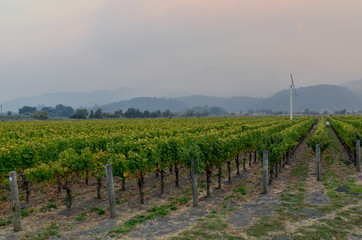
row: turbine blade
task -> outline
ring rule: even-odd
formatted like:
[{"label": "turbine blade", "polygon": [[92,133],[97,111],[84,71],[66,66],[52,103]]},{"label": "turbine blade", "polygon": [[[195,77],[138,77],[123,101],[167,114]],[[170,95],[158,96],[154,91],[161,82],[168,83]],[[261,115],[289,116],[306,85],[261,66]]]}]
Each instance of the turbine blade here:
[{"label": "turbine blade", "polygon": [[296,97],[297,95],[294,83],[293,77],[291,73],[290,74],[292,84],[294,91]]}]

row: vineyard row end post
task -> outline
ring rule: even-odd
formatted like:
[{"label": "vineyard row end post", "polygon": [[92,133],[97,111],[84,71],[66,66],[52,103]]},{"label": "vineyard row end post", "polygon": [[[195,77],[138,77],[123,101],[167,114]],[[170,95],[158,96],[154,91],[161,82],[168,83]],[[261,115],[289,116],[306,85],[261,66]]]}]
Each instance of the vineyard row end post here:
[{"label": "vineyard row end post", "polygon": [[263,154],[263,189],[262,194],[267,194],[268,192],[267,186],[268,184],[268,151],[264,151]]},{"label": "vineyard row end post", "polygon": [[16,173],[15,171],[11,171],[9,174],[10,187],[11,193],[11,200],[13,216],[13,221],[14,231],[21,231],[20,209],[19,199],[18,188]]},{"label": "vineyard row end post", "polygon": [[116,213],[115,205],[116,207],[115,198],[114,184],[113,175],[112,164],[107,164],[106,167],[106,174],[107,188],[109,197],[110,211],[111,218],[115,218],[117,214]]},{"label": "vineyard row end post", "polygon": [[197,177],[195,171],[195,161],[193,157],[191,157],[191,173],[192,185],[193,203],[193,207],[197,207],[198,205],[198,188]]},{"label": "vineyard row end post", "polygon": [[316,144],[316,169],[317,181],[321,181],[322,180],[321,177],[321,155],[320,144]]},{"label": "vineyard row end post", "polygon": [[361,171],[360,166],[360,140],[357,140],[356,143],[356,165],[357,171],[361,172],[359,171]]}]

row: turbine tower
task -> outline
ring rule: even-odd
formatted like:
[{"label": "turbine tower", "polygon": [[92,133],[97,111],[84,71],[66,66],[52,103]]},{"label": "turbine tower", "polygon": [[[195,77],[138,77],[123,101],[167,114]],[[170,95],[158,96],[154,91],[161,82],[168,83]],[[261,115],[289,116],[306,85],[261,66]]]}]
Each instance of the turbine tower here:
[{"label": "turbine tower", "polygon": [[292,121],[293,117],[293,88],[294,90],[295,96],[297,96],[297,94],[295,88],[293,78],[291,73],[290,75],[291,79],[290,92],[290,118]]}]

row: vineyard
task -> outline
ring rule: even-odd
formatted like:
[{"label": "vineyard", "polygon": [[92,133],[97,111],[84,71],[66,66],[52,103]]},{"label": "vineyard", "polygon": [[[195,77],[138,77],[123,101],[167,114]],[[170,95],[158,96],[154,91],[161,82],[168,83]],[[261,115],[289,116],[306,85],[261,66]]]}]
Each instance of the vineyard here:
[{"label": "vineyard", "polygon": [[[313,155],[316,144],[320,145],[322,157],[331,153],[331,149],[341,143],[352,162],[359,167],[356,142],[362,138],[362,116],[348,116],[314,117],[304,116],[291,120],[286,117],[179,118],[175,119],[51,121],[2,122],[0,126],[0,170],[1,182],[0,237],[18,239],[88,239],[86,231],[95,228],[87,225],[79,236],[70,234],[81,222],[95,222],[101,225],[109,218],[109,209],[105,184],[105,168],[108,163],[112,166],[116,193],[117,215],[110,228],[102,228],[89,239],[108,238],[155,238],[159,237],[131,236],[140,226],[166,217],[170,212],[174,215],[192,208],[191,177],[191,158],[194,162],[193,169],[199,180],[199,201],[204,201],[216,207],[230,198],[240,208],[242,201],[253,200],[252,192],[261,192],[261,161],[267,151],[268,155],[267,180],[269,186],[278,185],[290,167],[290,174],[298,174],[308,168],[307,164],[300,160],[292,163],[292,159],[307,152]],[[22,222],[32,219],[40,225],[28,228],[23,225],[23,231],[12,233],[12,224],[9,171],[16,171],[19,186]],[[191,236],[181,232],[181,239],[208,239],[207,235]],[[217,229],[223,219],[211,219]],[[215,212],[200,205],[206,215]],[[251,233],[236,239],[259,237]],[[333,141],[333,133],[338,137],[339,142]],[[327,119],[333,128],[325,127]],[[67,225],[69,221],[75,223]]]}]

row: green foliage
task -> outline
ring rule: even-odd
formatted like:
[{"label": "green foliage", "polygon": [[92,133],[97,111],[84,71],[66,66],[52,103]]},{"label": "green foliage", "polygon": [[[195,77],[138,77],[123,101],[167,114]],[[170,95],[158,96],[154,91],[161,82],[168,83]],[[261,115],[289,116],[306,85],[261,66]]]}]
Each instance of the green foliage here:
[{"label": "green foliage", "polygon": [[326,148],[327,148],[331,141],[328,135],[328,130],[326,126],[325,116],[322,116],[318,123],[318,124],[312,136],[308,138],[307,145],[310,147],[315,151],[316,151],[316,144],[320,144],[320,147],[322,153]]},{"label": "green foliage", "polygon": [[105,214],[105,210],[101,208],[95,207],[91,209],[91,212],[95,212],[95,210],[98,214],[99,215],[104,215]]},{"label": "green foliage", "polygon": [[49,116],[48,112],[41,110],[43,111],[40,111],[34,112],[33,117],[38,120],[48,120],[49,118]]},{"label": "green foliage", "polygon": [[77,221],[82,221],[86,219],[87,213],[85,212],[83,212],[79,214],[75,219]]},{"label": "green foliage", "polygon": [[[107,163],[112,164],[114,175],[123,178],[135,178],[142,180],[148,174],[157,170],[165,170],[173,164],[190,169],[191,165],[190,159],[194,157],[196,174],[200,174],[207,168],[218,167],[234,159],[242,153],[257,150],[260,156],[263,150],[268,150],[270,154],[270,166],[279,161],[281,156],[297,144],[300,137],[304,135],[317,118],[299,117],[292,121],[285,117],[256,117],[254,118],[218,118],[196,119],[121,120],[109,121],[102,120],[82,121],[66,121],[5,123],[7,131],[0,131],[0,142],[1,146],[0,157],[0,174],[5,175],[10,171],[16,169],[24,172],[28,180],[35,183],[46,182],[55,183],[60,182],[63,187],[68,187],[86,175],[102,178],[104,174],[104,168]],[[6,184],[7,179],[3,177],[2,184]]]},{"label": "green foliage", "polygon": [[245,187],[241,184],[240,184],[236,187],[235,187],[233,191],[236,193],[240,193],[242,195],[246,195],[246,191]]},{"label": "green foliage", "polygon": [[28,217],[29,215],[29,210],[27,209],[23,209],[20,211],[20,215],[23,217]]},{"label": "green foliage", "polygon": [[69,116],[69,118],[78,119],[86,119],[88,116],[88,110],[86,109],[77,109],[74,113]]},{"label": "green foliage", "polygon": [[[342,117],[344,116],[332,117],[328,118],[333,128],[337,133],[339,138],[353,151],[355,150],[356,146],[356,140],[362,140],[362,138],[362,118],[360,114],[359,116],[354,116]],[[362,141],[361,142],[360,144],[362,144]]]}]

